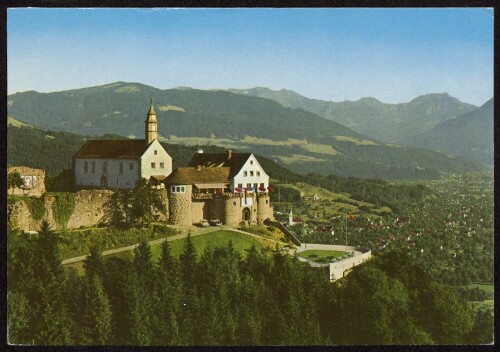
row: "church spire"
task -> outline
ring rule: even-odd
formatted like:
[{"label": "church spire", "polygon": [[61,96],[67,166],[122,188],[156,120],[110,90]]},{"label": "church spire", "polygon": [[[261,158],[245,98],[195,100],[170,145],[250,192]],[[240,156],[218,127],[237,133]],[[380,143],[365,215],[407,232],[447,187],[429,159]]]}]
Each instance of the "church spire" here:
[{"label": "church spire", "polygon": [[149,145],[153,140],[157,139],[158,122],[156,117],[156,113],[153,106],[153,98],[150,98],[150,108],[147,114],[147,117],[145,123],[145,140],[147,145]]},{"label": "church spire", "polygon": [[148,112],[148,116],[151,115],[156,115],[156,113],[153,106],[153,98],[150,98],[150,108]]}]

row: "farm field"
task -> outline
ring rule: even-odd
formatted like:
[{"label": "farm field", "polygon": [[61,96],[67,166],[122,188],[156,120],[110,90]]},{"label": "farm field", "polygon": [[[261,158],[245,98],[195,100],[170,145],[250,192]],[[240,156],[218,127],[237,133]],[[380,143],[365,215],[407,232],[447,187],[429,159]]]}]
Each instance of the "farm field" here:
[{"label": "farm field", "polygon": [[[305,222],[310,220],[323,221],[328,221],[335,217],[349,213],[360,215],[370,219],[376,219],[385,214],[391,214],[392,210],[386,206],[378,207],[371,203],[358,200],[351,198],[348,193],[335,193],[320,187],[307,184],[278,184],[281,190],[288,188],[296,191],[300,193],[301,201],[293,203],[293,215]],[[288,213],[290,206],[290,202],[274,202],[276,210]],[[318,196],[316,200],[311,199],[314,195]],[[309,199],[304,201],[304,197]]]}]

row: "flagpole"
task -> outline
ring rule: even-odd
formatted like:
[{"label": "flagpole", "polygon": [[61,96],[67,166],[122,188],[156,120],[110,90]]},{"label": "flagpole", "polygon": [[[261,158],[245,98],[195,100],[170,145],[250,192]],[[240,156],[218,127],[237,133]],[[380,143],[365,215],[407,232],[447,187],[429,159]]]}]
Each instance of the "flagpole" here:
[{"label": "flagpole", "polygon": [[346,209],[345,224],[345,250],[347,254],[347,211]]}]

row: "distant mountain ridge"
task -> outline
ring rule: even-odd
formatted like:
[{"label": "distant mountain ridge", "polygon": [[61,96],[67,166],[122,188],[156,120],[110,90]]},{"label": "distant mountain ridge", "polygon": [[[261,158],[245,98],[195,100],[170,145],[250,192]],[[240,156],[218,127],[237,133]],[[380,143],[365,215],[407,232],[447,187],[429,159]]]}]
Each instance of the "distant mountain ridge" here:
[{"label": "distant mountain ridge", "polygon": [[494,100],[492,98],[482,106],[467,113],[463,114],[456,118],[444,121],[435,126],[432,130],[416,136],[407,140],[407,144],[423,147],[447,153],[453,155],[459,155],[471,159],[480,161],[489,164],[493,164],[494,156]]},{"label": "distant mountain ridge", "polygon": [[[459,172],[483,170],[483,165],[464,159],[451,158],[442,154],[427,150],[381,144],[373,139],[331,120],[326,119],[303,109],[286,108],[276,101],[224,91],[208,91],[184,88],[163,90],[138,83],[116,82],[104,85],[51,93],[23,92],[8,96],[8,114],[29,124],[49,130],[66,131],[82,135],[101,135],[108,134],[121,135],[133,138],[142,138],[144,131],[144,121],[150,98],[153,98],[159,124],[159,140],[168,143],[195,145],[214,145],[264,155],[298,173],[312,172],[370,178],[398,179],[405,178],[434,178],[445,172]],[[369,99],[368,104],[379,104]]]},{"label": "distant mountain ridge", "polygon": [[259,87],[244,90],[238,89],[228,89],[233,93],[259,97],[274,100],[286,107],[303,109],[332,120],[351,128],[356,131],[382,142],[391,143],[403,143],[407,138],[430,130],[440,122],[450,119],[477,108],[475,105],[464,103],[446,93],[435,93],[419,96],[407,103],[395,104],[387,104],[371,97],[362,98],[356,101],[333,102],[307,98],[293,91],[284,89],[276,91],[266,88]]}]

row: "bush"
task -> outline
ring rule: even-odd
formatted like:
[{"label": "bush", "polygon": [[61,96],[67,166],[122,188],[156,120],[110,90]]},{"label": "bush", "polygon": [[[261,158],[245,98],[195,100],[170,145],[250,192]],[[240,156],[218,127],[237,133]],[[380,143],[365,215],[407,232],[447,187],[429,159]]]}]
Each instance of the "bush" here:
[{"label": "bush", "polygon": [[31,197],[26,197],[24,200],[28,206],[30,212],[33,219],[39,221],[43,219],[46,214],[46,210],[43,198]]},{"label": "bush", "polygon": [[53,193],[54,200],[52,204],[53,216],[56,223],[65,228],[68,221],[73,213],[75,206],[75,194],[70,192],[60,192],[56,193]]}]

